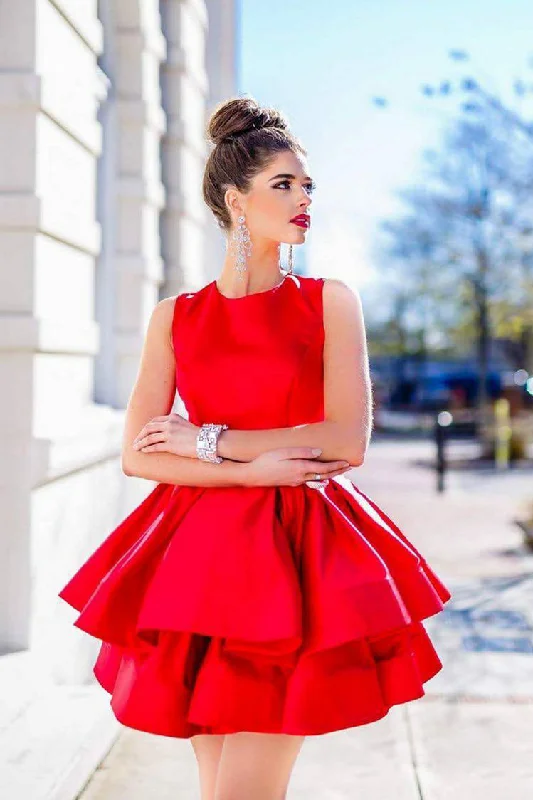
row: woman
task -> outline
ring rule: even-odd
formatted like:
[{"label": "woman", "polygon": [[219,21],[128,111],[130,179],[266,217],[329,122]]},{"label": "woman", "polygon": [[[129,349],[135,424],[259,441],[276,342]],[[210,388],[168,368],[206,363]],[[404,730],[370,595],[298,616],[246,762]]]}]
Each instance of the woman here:
[{"label": "woman", "polygon": [[[305,737],[365,724],[385,716],[391,706],[423,696],[423,684],[443,667],[421,621],[441,610],[451,594],[395,523],[343,473],[363,463],[371,432],[371,394],[364,324],[359,296],[338,280],[297,276],[292,273],[292,245],[305,242],[314,183],[309,174],[305,152],[280,113],[241,96],[219,105],[207,126],[214,147],[207,160],[203,184],[204,198],[227,238],[227,254],[219,277],[199,290],[161,300],[152,312],[136,382],[127,405],[122,464],[125,473],[156,481],[157,487],[103,542],[59,594],[81,613],[74,624],[103,641],[93,672],[110,695],[113,712],[124,725],[157,734],[191,739],[199,770],[202,800],[279,800],[285,797],[292,769]],[[188,419],[170,412],[176,387],[188,410]],[[289,270],[280,269],[280,242],[289,243]]]}]

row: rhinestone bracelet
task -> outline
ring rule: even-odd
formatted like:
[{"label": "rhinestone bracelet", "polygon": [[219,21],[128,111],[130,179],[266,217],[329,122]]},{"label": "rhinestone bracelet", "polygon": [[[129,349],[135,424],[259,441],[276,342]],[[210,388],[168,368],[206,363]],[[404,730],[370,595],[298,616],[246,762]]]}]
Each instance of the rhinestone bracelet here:
[{"label": "rhinestone bracelet", "polygon": [[196,444],[196,451],[198,458],[213,463],[220,463],[224,460],[217,455],[217,443],[220,433],[224,430],[228,429],[228,425],[224,424],[204,423],[198,432]]}]

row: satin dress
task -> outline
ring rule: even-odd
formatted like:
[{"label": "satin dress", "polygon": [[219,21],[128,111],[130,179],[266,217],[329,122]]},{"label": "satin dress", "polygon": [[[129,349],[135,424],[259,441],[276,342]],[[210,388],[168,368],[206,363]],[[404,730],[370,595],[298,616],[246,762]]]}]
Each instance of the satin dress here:
[{"label": "satin dress", "polygon": [[[385,716],[391,707],[424,696],[424,686],[443,666],[422,621],[440,612],[451,594],[417,549],[380,506],[344,475],[330,479],[326,486],[192,487],[161,483],[107,536],[58,594],[79,613],[73,624],[101,642],[93,675],[108,694],[115,717],[127,727],[166,736],[187,738],[200,733],[260,732],[316,735],[367,724]],[[322,279],[288,274],[276,288],[238,298],[225,297],[213,281],[197,291],[176,296],[172,332],[176,366],[176,386],[192,423],[223,422],[236,429],[265,429],[317,422],[324,419]]]}]

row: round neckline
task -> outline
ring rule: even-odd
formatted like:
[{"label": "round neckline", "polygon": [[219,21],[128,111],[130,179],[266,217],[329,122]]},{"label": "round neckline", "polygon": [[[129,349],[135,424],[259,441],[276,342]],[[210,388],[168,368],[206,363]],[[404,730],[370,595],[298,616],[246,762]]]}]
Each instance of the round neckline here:
[{"label": "round neckline", "polygon": [[287,279],[291,273],[286,273],[282,281],[275,286],[271,288],[239,297],[228,297],[221,292],[217,284],[216,278],[212,283],[216,294],[225,301],[232,302],[246,300],[256,297],[270,294],[281,288],[286,283]]}]

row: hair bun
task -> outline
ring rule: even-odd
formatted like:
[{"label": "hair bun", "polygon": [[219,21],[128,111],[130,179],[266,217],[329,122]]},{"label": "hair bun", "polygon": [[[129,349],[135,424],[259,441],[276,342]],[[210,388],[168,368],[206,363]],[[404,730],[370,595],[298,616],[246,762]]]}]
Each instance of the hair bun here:
[{"label": "hair bun", "polygon": [[214,145],[218,145],[221,141],[234,139],[251,131],[267,128],[275,128],[288,131],[289,127],[287,120],[277,109],[261,107],[254,98],[247,97],[236,97],[219,104],[211,115],[207,127],[207,136]]}]

